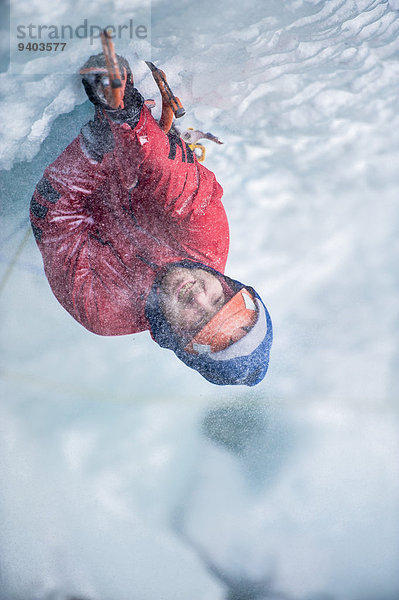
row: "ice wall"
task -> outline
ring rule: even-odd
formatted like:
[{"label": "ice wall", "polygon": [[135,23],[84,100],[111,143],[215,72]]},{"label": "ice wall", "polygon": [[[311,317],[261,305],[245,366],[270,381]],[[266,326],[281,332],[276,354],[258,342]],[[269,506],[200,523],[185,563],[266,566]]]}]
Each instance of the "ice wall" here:
[{"label": "ice wall", "polygon": [[[290,2],[163,2],[152,2],[151,58],[167,72],[174,90],[188,109],[183,125],[212,131],[226,143],[221,147],[208,145],[207,164],[221,181],[231,229],[231,248],[227,273],[253,285],[264,297],[274,321],[275,337],[268,376],[253,390],[214,388],[154,344],[147,335],[105,339],[86,332],[60,307],[50,292],[33,238],[26,238],[29,197],[45,166],[72,140],[92,111],[74,75],[0,75],[1,123],[1,185],[0,308],[1,312],[0,497],[0,600],[63,599],[74,594],[95,600],[135,598],[192,599],[393,600],[398,597],[399,498],[397,456],[398,343],[397,211],[399,5],[393,0],[294,0]],[[130,45],[123,51],[132,64],[138,86],[148,98],[157,94],[150,75]],[[106,8],[125,18],[130,9],[125,3],[77,4],[76,17],[96,17]],[[77,52],[70,59],[78,69],[82,55]],[[34,4],[39,13],[49,5],[43,1]]]}]

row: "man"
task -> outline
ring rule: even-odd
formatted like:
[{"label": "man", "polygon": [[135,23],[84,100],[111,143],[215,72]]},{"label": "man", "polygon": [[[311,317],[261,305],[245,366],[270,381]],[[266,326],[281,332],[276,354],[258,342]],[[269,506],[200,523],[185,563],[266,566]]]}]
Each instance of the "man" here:
[{"label": "man", "polygon": [[43,257],[45,272],[55,296],[68,312],[87,329],[99,335],[124,335],[148,330],[159,345],[170,349],[187,365],[196,370],[212,383],[254,385],[262,380],[267,370],[272,336],[271,319],[259,296],[253,289],[223,275],[228,251],[228,223],[221,200],[222,190],[213,173],[200,164],[188,145],[172,133],[166,134],[154,119],[134,85],[129,63],[122,57],[117,57],[122,75],[123,108],[112,109],[108,103],[109,86],[104,74],[104,58],[101,54],[90,57],[81,70],[86,93],[95,107],[95,118],[83,127],[80,134],[46,170],[32,197],[30,214],[34,234]]}]

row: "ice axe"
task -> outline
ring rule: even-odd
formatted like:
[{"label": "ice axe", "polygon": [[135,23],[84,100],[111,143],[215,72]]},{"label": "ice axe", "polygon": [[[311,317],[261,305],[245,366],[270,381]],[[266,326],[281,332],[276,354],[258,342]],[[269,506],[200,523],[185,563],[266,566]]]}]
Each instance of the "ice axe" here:
[{"label": "ice axe", "polygon": [[80,75],[91,75],[100,77],[106,103],[114,109],[120,108],[124,108],[123,98],[126,81],[122,84],[121,76],[118,61],[115,52],[114,45],[108,30],[104,29],[100,34],[103,53],[105,61],[105,67],[94,66],[90,66],[80,69]]},{"label": "ice axe", "polygon": [[123,90],[118,61],[116,56],[113,42],[110,34],[106,28],[100,34],[103,52],[105,59],[112,95],[109,103],[111,107],[115,109],[120,107],[123,108]]},{"label": "ice axe", "polygon": [[145,61],[152,73],[154,79],[160,91],[162,99],[162,115],[159,123],[162,129],[167,133],[170,129],[174,117],[179,118],[185,115],[185,110],[180,100],[173,93],[166,79],[165,73],[151,62],[149,61]]}]

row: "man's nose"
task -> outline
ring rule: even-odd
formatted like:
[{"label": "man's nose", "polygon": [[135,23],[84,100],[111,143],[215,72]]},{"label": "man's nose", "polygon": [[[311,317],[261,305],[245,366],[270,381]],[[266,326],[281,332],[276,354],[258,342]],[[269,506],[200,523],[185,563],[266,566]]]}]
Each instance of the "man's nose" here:
[{"label": "man's nose", "polygon": [[207,312],[208,312],[213,308],[211,302],[210,298],[207,295],[203,290],[199,290],[198,292],[194,293],[193,298],[194,301],[197,306],[201,309]]}]

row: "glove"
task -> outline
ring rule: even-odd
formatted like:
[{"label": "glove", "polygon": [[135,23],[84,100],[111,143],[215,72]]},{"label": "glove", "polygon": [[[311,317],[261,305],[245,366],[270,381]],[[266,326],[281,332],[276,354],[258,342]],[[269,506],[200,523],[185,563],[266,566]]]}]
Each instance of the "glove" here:
[{"label": "glove", "polygon": [[124,108],[114,109],[107,104],[104,92],[104,77],[97,73],[92,75],[88,73],[82,80],[82,82],[89,100],[95,105],[96,109],[100,109],[107,115],[109,119],[118,123],[127,123],[133,127],[137,124],[144,101],[144,99],[134,86],[131,74],[124,69],[124,76],[122,82],[127,77],[124,89]]},{"label": "glove", "polygon": [[141,110],[144,103],[144,98],[133,85],[129,78],[126,84],[123,102],[124,100],[124,109],[113,109],[107,105],[103,108],[103,112],[113,121],[119,123],[128,123],[133,129],[137,124],[140,117]]}]

